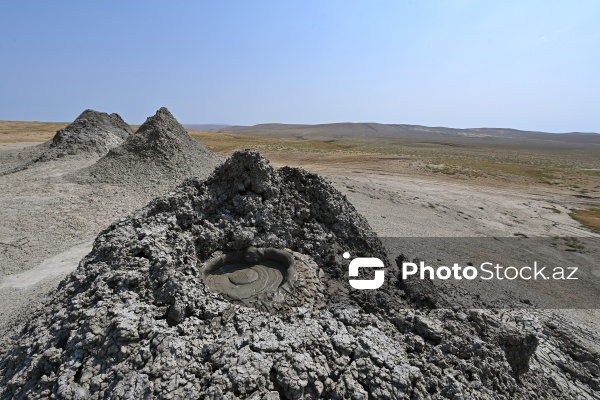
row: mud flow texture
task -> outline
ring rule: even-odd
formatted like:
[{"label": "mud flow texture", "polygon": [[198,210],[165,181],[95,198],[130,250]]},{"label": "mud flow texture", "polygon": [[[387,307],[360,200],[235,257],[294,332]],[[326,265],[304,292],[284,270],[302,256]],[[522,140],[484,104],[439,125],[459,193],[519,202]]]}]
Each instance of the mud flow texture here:
[{"label": "mud flow texture", "polygon": [[287,251],[273,248],[258,249],[250,246],[246,251],[231,252],[217,256],[209,260],[202,269],[202,277],[209,288],[213,291],[227,295],[230,299],[247,299],[260,296],[261,294],[274,293],[283,288],[291,287],[298,278],[293,255]]}]

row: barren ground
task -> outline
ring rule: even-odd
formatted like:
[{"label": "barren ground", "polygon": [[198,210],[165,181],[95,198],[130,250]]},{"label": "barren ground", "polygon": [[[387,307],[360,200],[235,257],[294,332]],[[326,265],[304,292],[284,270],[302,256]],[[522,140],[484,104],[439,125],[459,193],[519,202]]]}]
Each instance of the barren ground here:
[{"label": "barren ground", "polygon": [[[239,148],[253,148],[265,154],[275,166],[300,166],[325,176],[346,195],[379,235],[390,237],[467,237],[560,236],[597,237],[597,219],[589,218],[589,213],[600,206],[600,160],[597,149],[526,148],[458,147],[435,143],[408,143],[400,141],[318,141],[253,137],[191,131],[193,136],[215,152],[226,156]],[[66,180],[64,175],[94,163],[97,159],[89,158],[44,163],[0,177],[0,337],[14,330],[30,312],[63,277],[76,267],[78,262],[90,249],[95,236],[113,221],[126,216],[161,192],[133,193],[125,188],[111,185],[79,185]],[[55,131],[66,124],[0,122],[0,172],[18,162],[17,152],[22,148],[35,153],[35,146],[51,138]],[[591,329],[598,329],[598,310],[580,310],[569,314],[569,318]],[[579,212],[586,227],[572,217],[572,210],[591,210]]]}]

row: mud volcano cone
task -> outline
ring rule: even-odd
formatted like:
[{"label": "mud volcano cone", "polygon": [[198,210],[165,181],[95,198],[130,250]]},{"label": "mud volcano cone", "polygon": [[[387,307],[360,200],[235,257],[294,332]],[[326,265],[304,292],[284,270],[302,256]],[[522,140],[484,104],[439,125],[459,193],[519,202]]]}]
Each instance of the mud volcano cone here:
[{"label": "mud volcano cone", "polygon": [[38,161],[47,161],[66,156],[89,155],[104,156],[111,149],[123,143],[133,132],[128,124],[117,114],[109,114],[88,109],[78,116],[75,121],[65,128],[58,131],[49,143],[48,148],[40,157]]},{"label": "mud volcano cone", "polygon": [[207,177],[222,161],[221,157],[211,152],[191,137],[167,109],[163,107],[157,111],[154,116],[148,118],[144,124],[120,146],[114,148],[96,163],[82,173],[95,181],[138,186],[150,185],[154,182],[167,182],[171,185],[188,177]]},{"label": "mud volcano cone", "polygon": [[[45,308],[38,311],[8,352],[0,358],[0,398],[270,398],[430,398],[433,392],[440,398],[492,398],[496,396],[530,398],[516,380],[526,369],[536,339],[479,312],[471,315],[449,310],[435,312],[404,309],[391,273],[388,288],[369,297],[349,290],[342,252],[385,259],[385,251],[365,220],[341,193],[319,176],[296,168],[275,169],[257,152],[245,151],[234,154],[206,180],[190,179],[168,195],[156,199],[128,219],[116,223],[98,235],[92,251],[60,285]],[[137,135],[166,135],[171,117],[162,110]],[[134,155],[145,150],[129,141],[125,147]]]}]

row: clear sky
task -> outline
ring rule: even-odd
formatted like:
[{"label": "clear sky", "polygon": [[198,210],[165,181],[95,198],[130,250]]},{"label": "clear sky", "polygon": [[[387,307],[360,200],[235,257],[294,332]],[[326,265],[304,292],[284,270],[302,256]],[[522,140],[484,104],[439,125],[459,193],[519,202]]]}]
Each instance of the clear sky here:
[{"label": "clear sky", "polygon": [[456,127],[505,127],[556,132],[573,131],[600,131],[600,1],[522,1],[420,1],[382,0],[160,1],[4,1],[0,14],[0,120],[72,121],[85,108],[118,113],[130,123],[140,123],[164,104],[183,123],[224,123],[245,125],[270,122],[293,123],[360,122],[402,123]]}]

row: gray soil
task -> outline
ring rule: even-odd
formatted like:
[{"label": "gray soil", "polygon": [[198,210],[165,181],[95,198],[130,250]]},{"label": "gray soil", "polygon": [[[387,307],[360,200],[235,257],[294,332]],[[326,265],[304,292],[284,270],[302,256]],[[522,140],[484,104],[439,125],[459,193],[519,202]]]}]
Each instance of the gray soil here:
[{"label": "gray soil", "polygon": [[26,315],[45,300],[47,292],[76,267],[79,261],[91,248],[91,244],[99,232],[115,220],[124,217],[146,204],[155,197],[173,188],[187,177],[206,177],[213,171],[216,155],[209,153],[202,147],[197,159],[192,166],[164,166],[168,170],[186,169],[190,172],[188,176],[175,177],[161,181],[146,182],[139,191],[126,179],[113,178],[111,183],[101,182],[87,183],[88,174],[83,170],[99,161],[98,155],[86,153],[53,159],[46,162],[35,162],[48,147],[48,143],[17,146],[13,144],[0,144],[0,166],[10,171],[13,166],[28,166],[0,176],[0,279],[0,298],[2,306],[0,310],[0,335],[3,339],[7,333],[18,330]]},{"label": "gray soil", "polygon": [[[290,398],[436,398],[531,399],[598,398],[600,359],[596,310],[579,310],[567,314],[558,310],[483,310],[449,306],[452,295],[442,288],[416,286],[391,279],[375,296],[357,293],[347,286],[342,252],[384,258],[390,271],[398,268],[376,236],[511,236],[517,232],[533,235],[577,234],[591,237],[563,212],[573,206],[572,200],[533,194],[467,188],[439,182],[427,182],[361,174],[330,176],[331,184],[320,176],[292,168],[274,169],[258,153],[240,152],[221,166],[219,157],[190,145],[169,112],[161,109],[144,127],[98,161],[98,157],[61,157],[0,177],[0,274],[1,398],[137,398],[141,397]],[[295,260],[297,278],[286,292],[268,291],[248,300],[232,299],[204,285],[201,268],[210,260],[228,252],[247,251],[248,247],[283,249]],[[1,166],[35,157],[42,147],[33,146],[19,154],[17,149],[2,150]],[[416,301],[423,292],[438,301],[437,309]],[[231,281],[238,286],[254,279],[251,272]]]}]

